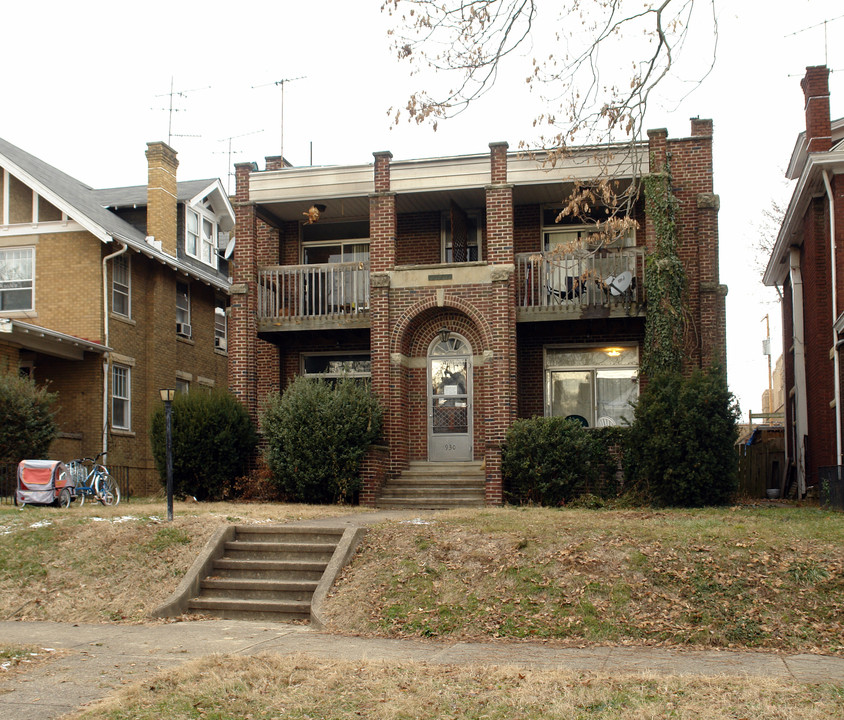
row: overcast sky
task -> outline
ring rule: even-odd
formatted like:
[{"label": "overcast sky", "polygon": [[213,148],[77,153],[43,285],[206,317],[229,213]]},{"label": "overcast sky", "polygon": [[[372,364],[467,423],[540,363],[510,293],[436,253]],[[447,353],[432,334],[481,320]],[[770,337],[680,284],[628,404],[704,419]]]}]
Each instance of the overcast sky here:
[{"label": "overcast sky", "polygon": [[[521,79],[505,74],[494,92],[459,118],[441,123],[438,130],[404,124],[392,129],[386,110],[403,104],[419,83],[393,59],[386,34],[390,20],[379,12],[381,0],[254,1],[193,3],[153,0],[144,3],[42,1],[4,7],[4,83],[0,136],[95,188],[146,183],[146,141],[168,140],[179,153],[181,179],[220,177],[226,184],[231,162],[257,161],[280,152],[280,79],[292,79],[285,86],[284,155],[295,165],[369,163],[374,151],[390,150],[397,159],[487,152],[489,141],[507,140],[513,148],[530,136],[532,116]],[[677,106],[677,95],[653,103],[647,127],[667,127],[671,137],[688,136],[690,116],[715,120],[715,191],[720,194],[721,279],[727,286],[729,380],[744,413],[761,410],[761,393],[767,386],[767,364],[762,352],[766,312],[771,314],[775,353],[781,352],[779,310],[774,293],[763,290],[753,257],[761,214],[773,198],[786,203],[791,189],[782,176],[798,133],[804,129],[803,102],[799,82],[807,65],[829,64],[832,118],[844,117],[844,7],[839,0],[797,0],[775,5],[767,0],[717,0],[719,35],[716,68],[702,85]],[[171,78],[176,95],[170,113]]]}]

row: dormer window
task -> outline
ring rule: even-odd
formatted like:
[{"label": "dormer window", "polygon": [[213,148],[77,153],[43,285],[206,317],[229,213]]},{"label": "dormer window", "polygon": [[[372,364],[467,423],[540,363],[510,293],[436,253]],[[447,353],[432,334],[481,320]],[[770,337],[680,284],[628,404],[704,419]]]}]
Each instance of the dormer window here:
[{"label": "dormer window", "polygon": [[216,252],[218,231],[218,224],[217,217],[209,202],[205,201],[198,205],[187,208],[186,219],[186,226],[185,249],[187,255],[215,268],[217,267],[217,256]]}]

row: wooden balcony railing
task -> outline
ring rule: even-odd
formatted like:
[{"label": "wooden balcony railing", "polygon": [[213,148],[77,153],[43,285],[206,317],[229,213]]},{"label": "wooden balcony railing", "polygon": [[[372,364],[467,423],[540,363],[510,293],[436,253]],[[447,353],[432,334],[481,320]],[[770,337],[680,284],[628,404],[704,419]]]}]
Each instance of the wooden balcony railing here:
[{"label": "wooden balcony railing", "polygon": [[613,308],[622,308],[628,312],[633,305],[642,301],[644,295],[645,259],[643,248],[628,248],[617,250],[603,250],[584,256],[574,255],[557,255],[553,253],[524,253],[517,256],[517,297],[521,310],[528,312],[578,311],[597,306]]},{"label": "wooden balcony railing", "polygon": [[259,268],[257,308],[258,318],[327,318],[359,315],[369,311],[369,262],[364,262],[339,263],[287,266],[267,266]]}]

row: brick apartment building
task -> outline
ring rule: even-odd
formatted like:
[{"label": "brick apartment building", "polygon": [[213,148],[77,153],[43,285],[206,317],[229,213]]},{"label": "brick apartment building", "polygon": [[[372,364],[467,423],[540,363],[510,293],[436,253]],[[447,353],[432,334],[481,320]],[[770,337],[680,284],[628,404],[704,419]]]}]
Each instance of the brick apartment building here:
[{"label": "brick apartment building", "polygon": [[266,394],[283,389],[298,374],[327,378],[343,375],[366,377],[385,408],[384,447],[372,449],[365,466],[361,504],[376,504],[385,487],[412,467],[433,472],[444,464],[458,463],[480,472],[485,503],[502,503],[501,442],[515,418],[548,415],[575,415],[588,426],[622,423],[639,391],[638,371],[647,305],[644,295],[645,253],[656,241],[641,198],[633,209],[639,228],[609,245],[587,251],[593,226],[576,220],[554,222],[574,180],[601,177],[609,167],[620,182],[670,163],[680,207],[680,250],[688,275],[689,336],[685,352],[689,368],[725,362],[725,288],[718,283],[718,197],[713,193],[711,120],[692,119],[690,138],[669,139],[665,130],[656,130],[633,151],[627,146],[579,149],[549,169],[536,160],[508,152],[507,143],[491,143],[489,154],[397,161],[387,152],[375,152],[373,165],[293,168],[267,157],[265,171],[250,163],[236,165],[237,246],[234,257],[229,346],[230,386],[255,417]]},{"label": "brick apartment building", "polygon": [[830,112],[829,71],[825,66],[808,67],[801,83],[805,102],[806,130],[799,134],[788,166],[787,178],[797,181],[764,276],[765,285],[782,287],[783,339],[785,374],[786,450],[789,481],[795,481],[799,496],[818,483],[819,468],[842,465],[841,367],[840,352],[844,330],[844,118],[831,122]]},{"label": "brick apartment building", "polygon": [[128,467],[132,491],[141,493],[158,488],[148,435],[149,417],[160,400],[159,388],[227,387],[227,346],[228,264],[219,251],[234,223],[234,213],[219,180],[177,181],[177,153],[164,143],[148,143],[148,184],[97,191],[7,142],[0,142],[0,372],[23,372],[58,394],[60,436],[50,447],[51,458],[67,460],[107,450],[109,465]]}]

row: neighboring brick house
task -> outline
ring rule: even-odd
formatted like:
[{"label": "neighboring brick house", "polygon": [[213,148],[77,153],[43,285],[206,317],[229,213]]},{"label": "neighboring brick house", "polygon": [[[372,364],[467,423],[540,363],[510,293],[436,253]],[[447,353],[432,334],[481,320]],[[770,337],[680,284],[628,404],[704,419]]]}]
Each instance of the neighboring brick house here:
[{"label": "neighboring brick house", "polygon": [[176,183],[177,153],[164,143],[148,143],[148,185],[97,191],[7,142],[0,142],[0,372],[22,372],[58,393],[59,437],[49,449],[52,458],[67,460],[108,450],[108,464],[128,467],[133,492],[142,493],[158,488],[148,435],[149,417],[160,400],[159,388],[227,387],[227,349],[228,262],[220,257],[235,217],[219,179]]},{"label": "neighboring brick house", "polygon": [[841,372],[840,349],[844,336],[844,118],[832,122],[830,116],[829,70],[823,66],[808,67],[801,83],[805,101],[806,130],[798,135],[786,176],[797,183],[790,201],[764,276],[765,285],[782,287],[783,339],[785,369],[786,451],[789,477],[802,497],[808,487],[818,484],[819,468],[842,465]]},{"label": "neighboring brick house", "polygon": [[386,410],[383,448],[372,450],[364,468],[363,505],[376,502],[382,485],[416,463],[473,462],[485,476],[485,502],[502,503],[501,444],[515,418],[548,415],[579,416],[589,426],[621,423],[636,395],[646,310],[644,291],[645,255],[656,239],[640,198],[634,209],[639,230],[595,252],[583,252],[591,225],[554,221],[574,179],[599,178],[609,165],[621,184],[631,179],[636,157],[640,174],[670,164],[679,203],[680,251],[688,273],[689,331],[685,351],[689,368],[725,362],[725,287],[719,284],[717,198],[712,191],[712,121],[692,119],[692,137],[668,140],[666,130],[656,130],[632,152],[624,146],[579,149],[549,168],[493,142],[488,154],[393,162],[390,152],[375,153],[372,166],[284,168],[279,157],[268,158],[265,171],[250,163],[236,165],[237,232],[230,325],[230,386],[255,417],[266,394],[283,389],[297,373],[328,378],[346,375],[367,377]]}]

